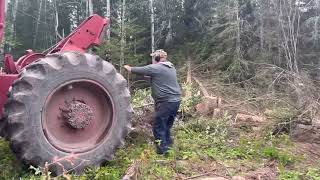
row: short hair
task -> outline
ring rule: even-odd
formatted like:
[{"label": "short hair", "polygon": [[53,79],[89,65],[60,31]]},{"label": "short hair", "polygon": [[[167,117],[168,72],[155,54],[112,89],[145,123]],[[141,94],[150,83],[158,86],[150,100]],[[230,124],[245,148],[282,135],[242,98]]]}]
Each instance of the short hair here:
[{"label": "short hair", "polygon": [[149,55],[153,57],[154,56],[160,55],[158,56],[162,57],[167,57],[167,51],[166,53],[163,49],[159,49],[154,52]]}]

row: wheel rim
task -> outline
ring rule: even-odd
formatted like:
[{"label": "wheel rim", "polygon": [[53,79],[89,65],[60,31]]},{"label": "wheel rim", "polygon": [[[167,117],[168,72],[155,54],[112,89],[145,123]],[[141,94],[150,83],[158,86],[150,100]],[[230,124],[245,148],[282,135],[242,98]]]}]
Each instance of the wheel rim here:
[{"label": "wheel rim", "polygon": [[99,145],[107,136],[112,124],[114,108],[112,100],[107,90],[99,84],[91,80],[82,79],[80,80],[71,81],[60,86],[51,93],[46,100],[42,114],[42,125],[43,131],[47,139],[53,146],[62,151],[67,152],[80,153],[90,151]]}]

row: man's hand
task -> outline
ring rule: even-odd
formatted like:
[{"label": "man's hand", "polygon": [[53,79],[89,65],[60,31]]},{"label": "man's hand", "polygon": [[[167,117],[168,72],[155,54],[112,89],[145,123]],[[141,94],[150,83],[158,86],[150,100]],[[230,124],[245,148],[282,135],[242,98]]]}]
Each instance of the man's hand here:
[{"label": "man's hand", "polygon": [[131,66],[127,65],[124,65],[124,68],[129,72],[131,72]]}]

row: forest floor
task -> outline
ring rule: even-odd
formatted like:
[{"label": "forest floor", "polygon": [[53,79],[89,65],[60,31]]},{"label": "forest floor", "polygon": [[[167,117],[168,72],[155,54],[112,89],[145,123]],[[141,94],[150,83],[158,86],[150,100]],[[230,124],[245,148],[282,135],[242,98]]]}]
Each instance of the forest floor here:
[{"label": "forest floor", "polygon": [[[261,102],[258,97],[254,96],[244,89],[238,89],[231,85],[221,87],[203,76],[201,80],[211,94],[222,98],[224,103],[228,105],[223,108],[223,113],[219,116],[196,114],[187,102],[183,103],[181,108],[185,111],[191,111],[192,113],[186,113],[176,121],[173,132],[174,138],[174,145],[167,156],[156,155],[150,130],[152,115],[152,107],[144,104],[151,104],[147,101],[148,91],[137,91],[132,99],[136,109],[134,124],[135,130],[127,137],[127,145],[116,153],[115,159],[98,168],[90,168],[80,177],[66,175],[59,179],[122,179],[125,175],[132,179],[231,179],[239,180],[244,179],[264,179],[268,180],[279,179],[312,179],[316,180],[320,179],[320,144],[298,142],[287,134],[282,132],[275,133],[275,126],[285,119],[291,118],[294,113],[289,107],[281,103]],[[11,152],[7,142],[0,138],[0,179],[37,179],[46,178],[35,168],[21,167]],[[246,114],[259,119],[255,122],[255,118],[237,118],[238,113]]]}]

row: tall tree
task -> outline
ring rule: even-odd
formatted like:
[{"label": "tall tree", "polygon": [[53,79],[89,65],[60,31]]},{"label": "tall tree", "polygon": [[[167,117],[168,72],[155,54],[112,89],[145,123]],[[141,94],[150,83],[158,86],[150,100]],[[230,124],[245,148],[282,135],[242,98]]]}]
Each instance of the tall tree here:
[{"label": "tall tree", "polygon": [[150,4],[151,18],[151,52],[154,52],[155,50],[155,37],[154,30],[155,32],[154,17],[154,13],[153,0],[150,0]]},{"label": "tall tree", "polygon": [[37,48],[36,47],[37,40],[38,36],[39,26],[41,18],[41,13],[43,0],[38,0],[40,1],[39,4],[38,13],[36,21],[36,25],[35,30],[33,41],[33,49]]},{"label": "tall tree", "polygon": [[59,24],[59,20],[58,7],[57,0],[54,0],[54,7],[55,21],[55,28],[56,40],[59,39],[63,39],[63,36],[61,36],[58,30]]},{"label": "tall tree", "polygon": [[92,15],[93,13],[93,7],[92,0],[87,0],[88,6],[87,4],[88,10],[88,15]]},{"label": "tall tree", "polygon": [[[110,0],[106,0],[107,10],[106,9],[107,13],[106,12],[107,15],[106,16],[109,20],[111,17],[111,7]],[[109,22],[107,34],[107,39],[110,40],[110,29],[111,27]]]},{"label": "tall tree", "polygon": [[124,53],[125,49],[126,43],[125,37],[126,39],[126,26],[125,22],[126,18],[125,19],[126,15],[126,0],[122,0],[122,5],[121,22],[121,44],[120,48],[121,46],[120,54],[121,52],[120,59],[120,73],[122,72],[122,68],[124,64],[125,52]]}]

